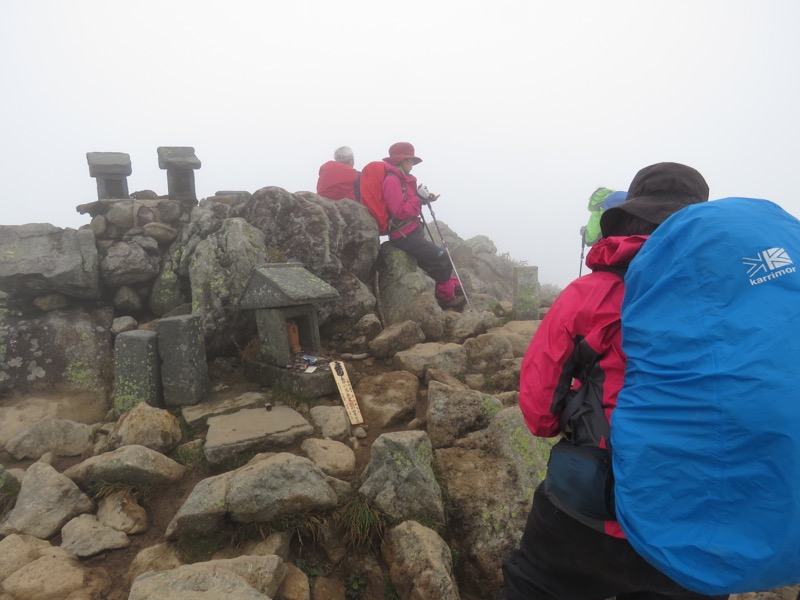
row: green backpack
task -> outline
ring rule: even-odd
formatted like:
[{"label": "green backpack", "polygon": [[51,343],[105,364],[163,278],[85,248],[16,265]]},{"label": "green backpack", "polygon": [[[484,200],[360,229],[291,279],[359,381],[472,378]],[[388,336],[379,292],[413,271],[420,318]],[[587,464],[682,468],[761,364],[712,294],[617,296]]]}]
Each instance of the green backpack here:
[{"label": "green backpack", "polygon": [[589,197],[588,209],[591,214],[586,226],[581,229],[583,242],[587,246],[591,246],[599,240],[601,236],[600,221],[601,216],[604,211],[617,205],[626,199],[627,193],[623,191],[615,191],[604,187],[600,187]]}]

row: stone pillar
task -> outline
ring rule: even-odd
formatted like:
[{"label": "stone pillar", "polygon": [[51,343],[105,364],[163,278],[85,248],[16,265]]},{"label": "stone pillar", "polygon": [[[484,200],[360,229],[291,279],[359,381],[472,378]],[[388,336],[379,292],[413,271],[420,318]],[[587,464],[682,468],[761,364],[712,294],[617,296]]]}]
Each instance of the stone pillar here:
[{"label": "stone pillar", "polygon": [[534,266],[520,266],[514,268],[513,317],[516,320],[539,320],[539,296],[538,267]]},{"label": "stone pillar", "polygon": [[175,199],[197,201],[193,171],[200,168],[202,162],[196,157],[194,147],[157,147],[159,169],[167,170],[168,188],[168,197]]},{"label": "stone pillar", "polygon": [[118,415],[129,410],[142,401],[153,406],[162,406],[162,391],[160,365],[156,332],[141,330],[120,333],[117,337],[115,343],[114,410]]},{"label": "stone pillar", "polygon": [[98,200],[109,199],[125,199],[129,198],[127,178],[132,172],[130,157],[127,153],[109,152],[88,152],[86,155],[91,177],[96,178],[98,195]]},{"label": "stone pillar", "polygon": [[161,372],[165,407],[197,404],[209,390],[209,380],[204,341],[204,335],[201,317],[197,315],[183,315],[161,319],[157,325],[159,343],[158,347],[161,360]]}]

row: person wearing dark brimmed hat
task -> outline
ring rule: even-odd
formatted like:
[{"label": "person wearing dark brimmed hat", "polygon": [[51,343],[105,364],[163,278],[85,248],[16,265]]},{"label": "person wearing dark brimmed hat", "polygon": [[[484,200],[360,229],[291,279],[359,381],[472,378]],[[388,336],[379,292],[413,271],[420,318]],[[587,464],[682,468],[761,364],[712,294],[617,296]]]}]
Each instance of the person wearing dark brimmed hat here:
[{"label": "person wearing dark brimmed hat", "polygon": [[[548,599],[601,600],[615,596],[619,600],[691,600],[729,596],[705,596],[685,589],[644,560],[631,546],[607,505],[606,479],[573,478],[574,473],[592,471],[597,463],[571,462],[575,456],[587,456],[574,448],[592,446],[592,455],[607,447],[609,431],[592,431],[580,417],[581,410],[573,411],[573,397],[602,409],[610,424],[625,371],[625,356],[622,351],[620,314],[624,290],[623,273],[653,231],[682,207],[709,200],[709,188],[699,171],[678,163],[663,162],[640,169],[630,184],[626,201],[603,212],[600,221],[602,237],[589,251],[585,262],[592,272],[569,283],[547,312],[526,353],[521,368],[519,405],[528,427],[536,437],[564,436],[571,459],[564,461],[550,459],[547,475],[534,494],[533,504],[519,548],[507,557],[503,565],[505,588],[498,593],[498,600]],[[569,481],[569,486],[558,486],[561,481]]]},{"label": "person wearing dark brimmed hat", "polygon": [[[398,142],[389,147],[389,156],[383,159],[386,165],[382,191],[390,217],[389,239],[391,244],[415,258],[419,267],[425,271],[435,282],[435,296],[441,307],[459,310],[463,308],[466,299],[457,278],[453,274],[453,269],[446,251],[425,238],[423,233],[422,210],[422,200],[417,192],[417,180],[411,173],[412,167],[423,161],[416,156],[414,146],[407,142]],[[425,201],[435,201],[439,196],[431,194]]]},{"label": "person wearing dark brimmed hat", "polygon": [[709,188],[703,177],[693,168],[677,163],[658,163],[644,168],[638,172],[631,184],[627,199],[616,206],[605,211],[601,217],[601,230],[604,237],[623,235],[630,215],[656,225],[663,223],[667,218],[685,206],[707,201],[709,194]]}]

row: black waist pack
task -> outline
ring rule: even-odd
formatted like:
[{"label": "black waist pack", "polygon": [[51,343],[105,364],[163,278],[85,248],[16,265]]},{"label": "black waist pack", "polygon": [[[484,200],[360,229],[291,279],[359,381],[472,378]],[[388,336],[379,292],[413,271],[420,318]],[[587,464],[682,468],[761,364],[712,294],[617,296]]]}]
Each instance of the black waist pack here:
[{"label": "black waist pack", "polygon": [[548,495],[556,505],[575,518],[585,517],[601,521],[616,520],[615,510],[614,481],[611,462],[611,456],[608,450],[594,446],[578,446],[563,438],[551,450],[545,482],[545,488]]}]

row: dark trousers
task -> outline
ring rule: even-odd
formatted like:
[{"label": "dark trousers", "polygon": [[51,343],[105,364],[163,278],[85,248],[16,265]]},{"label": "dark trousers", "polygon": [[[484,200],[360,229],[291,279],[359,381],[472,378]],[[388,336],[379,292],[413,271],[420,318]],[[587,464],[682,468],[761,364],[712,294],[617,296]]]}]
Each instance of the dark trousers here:
[{"label": "dark trousers", "polygon": [[560,511],[549,501],[540,485],[535,492],[533,503],[519,549],[510,554],[503,565],[506,600],[604,600],[615,597],[619,600],[690,600],[713,599],[726,600],[728,596],[706,596],[686,590],[645,561],[626,540],[613,537],[591,529]]},{"label": "dark trousers", "polygon": [[446,283],[452,275],[452,266],[445,251],[424,237],[422,226],[403,236],[389,241],[392,245],[414,257],[417,261],[418,266],[423,270],[438,284]]}]

